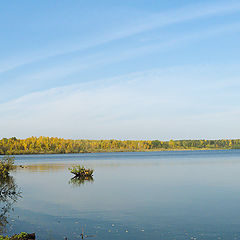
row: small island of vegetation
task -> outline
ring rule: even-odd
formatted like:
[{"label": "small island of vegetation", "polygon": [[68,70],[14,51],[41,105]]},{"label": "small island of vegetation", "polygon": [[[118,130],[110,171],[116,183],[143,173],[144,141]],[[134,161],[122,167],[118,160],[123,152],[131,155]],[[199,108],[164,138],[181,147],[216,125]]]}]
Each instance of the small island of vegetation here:
[{"label": "small island of vegetation", "polygon": [[94,170],[89,168],[85,168],[84,166],[78,165],[76,166],[71,167],[73,168],[69,168],[70,172],[75,175],[74,176],[69,182],[71,184],[75,186],[80,186],[84,184],[86,182],[93,182],[93,174]]},{"label": "small island of vegetation", "polygon": [[70,172],[75,175],[76,178],[83,178],[92,177],[94,170],[92,169],[88,169],[83,166],[79,165],[75,166],[71,168],[69,168]]}]

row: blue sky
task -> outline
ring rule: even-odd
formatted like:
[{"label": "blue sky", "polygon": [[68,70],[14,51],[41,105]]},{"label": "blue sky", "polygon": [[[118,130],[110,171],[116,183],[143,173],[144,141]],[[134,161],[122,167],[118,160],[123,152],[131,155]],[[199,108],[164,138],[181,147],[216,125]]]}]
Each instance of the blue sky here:
[{"label": "blue sky", "polygon": [[98,0],[18,1],[0,2],[0,91],[0,137],[54,136],[68,138],[107,139],[199,139],[240,138],[240,58],[240,1],[204,0],[195,1],[185,0],[170,0],[124,0],[118,1]]}]

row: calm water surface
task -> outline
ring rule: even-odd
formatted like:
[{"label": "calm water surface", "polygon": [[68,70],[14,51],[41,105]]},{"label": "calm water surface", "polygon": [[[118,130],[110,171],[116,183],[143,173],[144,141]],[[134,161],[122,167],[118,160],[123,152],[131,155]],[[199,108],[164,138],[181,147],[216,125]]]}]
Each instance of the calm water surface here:
[{"label": "calm water surface", "polygon": [[[38,239],[62,239],[66,236],[70,239],[79,239],[83,228],[85,233],[89,235],[96,235],[90,239],[126,239],[161,239],[165,240],[172,239],[240,239],[240,150],[231,150],[227,151],[204,151],[125,153],[72,154],[64,155],[28,155],[16,156],[16,163],[27,167],[13,173],[14,180],[22,192],[22,198],[18,198],[17,202],[13,205],[14,211],[9,211],[7,233],[12,234],[23,231],[28,232],[36,232]],[[77,182],[71,181],[72,176],[67,167],[75,164],[82,164],[95,169],[93,181]]]}]

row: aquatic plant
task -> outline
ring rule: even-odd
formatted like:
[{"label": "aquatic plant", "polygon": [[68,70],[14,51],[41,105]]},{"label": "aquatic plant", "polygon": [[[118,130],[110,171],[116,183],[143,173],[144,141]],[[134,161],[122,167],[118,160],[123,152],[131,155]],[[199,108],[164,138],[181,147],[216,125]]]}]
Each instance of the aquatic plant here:
[{"label": "aquatic plant", "polygon": [[92,177],[94,170],[89,168],[84,168],[86,167],[79,165],[75,165],[77,166],[73,166],[72,168],[69,168],[70,172],[75,175],[75,177],[81,178]]},{"label": "aquatic plant", "polygon": [[85,168],[84,166],[78,165],[76,166],[71,167],[73,168],[69,168],[70,172],[75,175],[69,182],[71,184],[75,186],[79,186],[85,183],[86,182],[93,182],[93,174],[94,170],[89,168]]}]

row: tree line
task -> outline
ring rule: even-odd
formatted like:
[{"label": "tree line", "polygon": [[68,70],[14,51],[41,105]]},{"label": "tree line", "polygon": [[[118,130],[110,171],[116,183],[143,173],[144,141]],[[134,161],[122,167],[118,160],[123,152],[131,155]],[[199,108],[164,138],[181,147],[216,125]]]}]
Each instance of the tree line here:
[{"label": "tree line", "polygon": [[0,141],[0,155],[30,154],[63,153],[78,153],[101,152],[139,151],[168,150],[180,150],[215,149],[240,149],[240,139],[204,140],[172,140],[168,141],[152,140],[113,140],[75,140],[52,137],[32,137],[24,139],[18,139],[15,137],[10,138],[2,138]]}]

